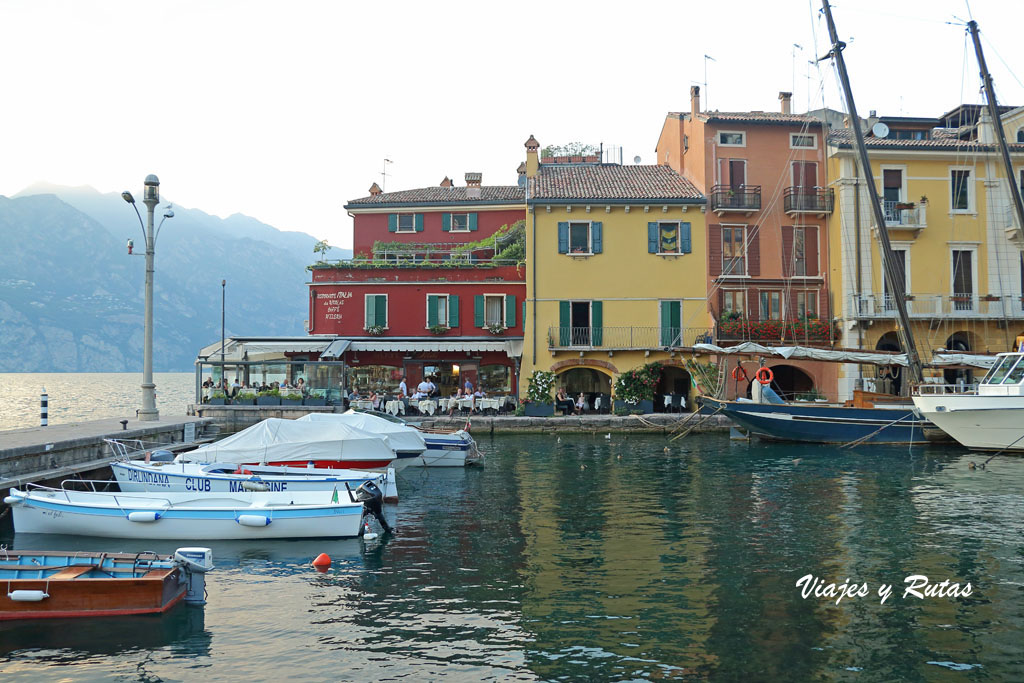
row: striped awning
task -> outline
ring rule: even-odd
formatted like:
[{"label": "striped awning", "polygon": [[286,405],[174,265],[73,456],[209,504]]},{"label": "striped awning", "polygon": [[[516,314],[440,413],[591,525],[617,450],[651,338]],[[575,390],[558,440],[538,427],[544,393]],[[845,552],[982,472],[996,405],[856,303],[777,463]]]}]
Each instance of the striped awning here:
[{"label": "striped awning", "polygon": [[500,341],[478,340],[381,340],[364,340],[352,341],[349,349],[354,352],[364,351],[397,352],[469,352],[473,353],[494,352],[503,352],[510,356],[521,355],[522,340],[504,340]]}]

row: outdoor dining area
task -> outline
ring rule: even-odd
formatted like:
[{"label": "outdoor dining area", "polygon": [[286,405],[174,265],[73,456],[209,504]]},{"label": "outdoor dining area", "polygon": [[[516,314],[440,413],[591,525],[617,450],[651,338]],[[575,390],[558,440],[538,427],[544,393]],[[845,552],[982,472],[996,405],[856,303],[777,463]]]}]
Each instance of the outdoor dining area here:
[{"label": "outdoor dining area", "polygon": [[421,399],[390,397],[376,401],[365,399],[349,400],[349,407],[362,410],[378,410],[394,416],[416,415],[455,414],[470,415],[474,414],[493,415],[502,415],[514,412],[517,404],[514,396],[506,395],[494,397],[445,398],[445,397]]}]

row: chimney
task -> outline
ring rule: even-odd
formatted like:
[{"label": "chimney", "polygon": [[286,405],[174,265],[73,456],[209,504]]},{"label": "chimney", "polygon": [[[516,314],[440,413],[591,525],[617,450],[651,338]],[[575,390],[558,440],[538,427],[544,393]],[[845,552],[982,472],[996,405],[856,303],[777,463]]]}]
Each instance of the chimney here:
[{"label": "chimney", "polygon": [[468,172],[465,174],[466,188],[466,197],[472,199],[479,199],[481,195],[481,191],[482,173],[476,172]]},{"label": "chimney", "polygon": [[536,177],[539,167],[539,161],[538,154],[540,145],[533,135],[531,134],[525,145],[527,151],[526,168],[526,173],[527,177]]},{"label": "chimney", "polygon": [[781,104],[780,110],[782,114],[791,114],[791,104],[792,92],[780,91],[778,96]]},{"label": "chimney", "polygon": [[375,181],[370,188],[369,192],[371,196],[376,196],[382,194],[382,190]]},{"label": "chimney", "polygon": [[454,186],[452,181],[449,177],[445,176],[445,177],[440,184],[441,187],[450,187]]},{"label": "chimney", "polygon": [[527,165],[525,162],[521,162],[517,169],[517,174],[521,177],[526,175],[527,169]]},{"label": "chimney", "polygon": [[695,119],[700,110],[700,87],[695,85],[690,87],[691,107],[691,117]]}]

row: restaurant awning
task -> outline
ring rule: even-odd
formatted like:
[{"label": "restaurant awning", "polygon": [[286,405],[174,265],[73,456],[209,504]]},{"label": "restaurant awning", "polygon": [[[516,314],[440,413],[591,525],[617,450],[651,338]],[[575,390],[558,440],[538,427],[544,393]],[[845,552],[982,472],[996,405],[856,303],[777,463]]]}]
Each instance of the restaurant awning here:
[{"label": "restaurant awning", "polygon": [[505,352],[510,358],[522,353],[522,340],[508,340],[496,341],[474,340],[359,340],[351,342],[350,349],[354,352],[366,351],[397,352],[453,352],[462,353]]},{"label": "restaurant awning", "polygon": [[340,358],[350,346],[351,341],[347,339],[337,339],[333,341],[321,352],[320,357],[321,360],[336,360]]}]

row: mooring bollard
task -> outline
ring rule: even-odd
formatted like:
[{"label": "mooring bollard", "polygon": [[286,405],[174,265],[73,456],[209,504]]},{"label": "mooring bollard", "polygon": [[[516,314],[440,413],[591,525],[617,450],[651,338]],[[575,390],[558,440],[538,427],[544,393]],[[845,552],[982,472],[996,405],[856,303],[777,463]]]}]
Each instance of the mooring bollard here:
[{"label": "mooring bollard", "polygon": [[41,395],[41,426],[46,427],[48,424],[48,396],[45,387],[43,387]]}]

